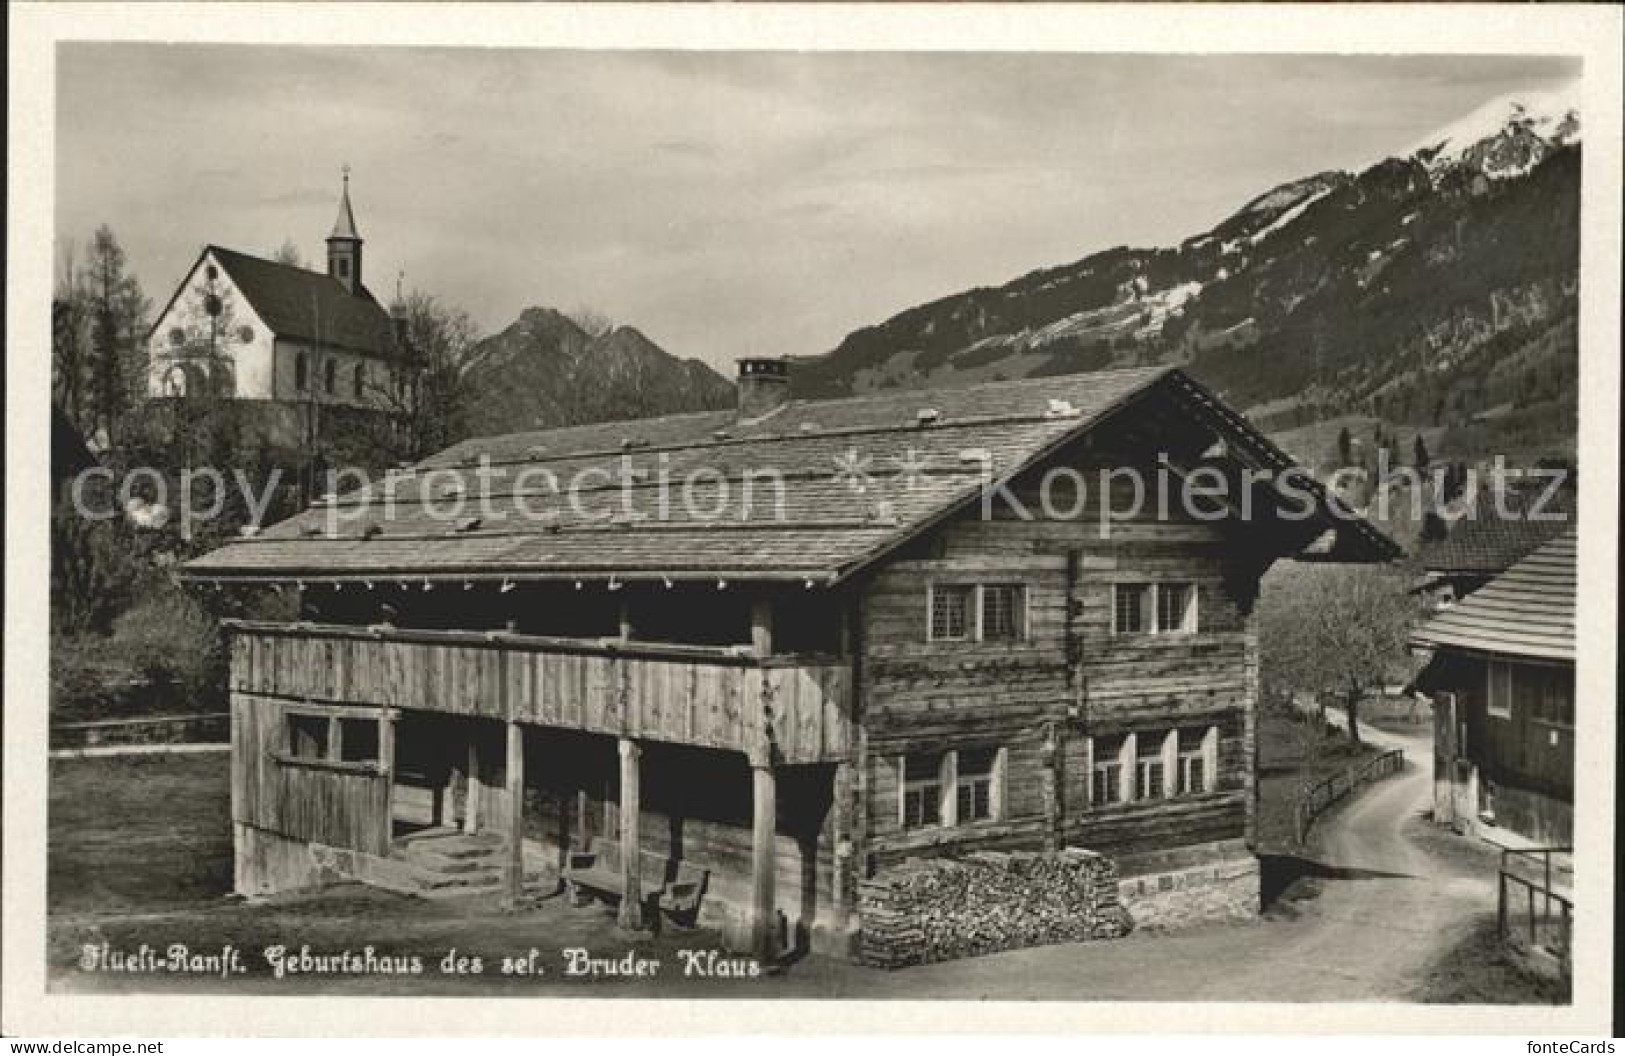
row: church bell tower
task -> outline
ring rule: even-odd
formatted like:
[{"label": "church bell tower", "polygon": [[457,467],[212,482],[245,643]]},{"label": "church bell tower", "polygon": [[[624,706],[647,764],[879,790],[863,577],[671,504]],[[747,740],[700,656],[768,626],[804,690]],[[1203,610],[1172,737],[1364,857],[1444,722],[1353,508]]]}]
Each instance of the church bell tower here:
[{"label": "church bell tower", "polygon": [[353,296],[362,290],[362,255],[363,241],[357,231],[348,191],[350,166],[343,167],[343,189],[338,216],[333,229],[327,240],[328,274],[339,281]]}]

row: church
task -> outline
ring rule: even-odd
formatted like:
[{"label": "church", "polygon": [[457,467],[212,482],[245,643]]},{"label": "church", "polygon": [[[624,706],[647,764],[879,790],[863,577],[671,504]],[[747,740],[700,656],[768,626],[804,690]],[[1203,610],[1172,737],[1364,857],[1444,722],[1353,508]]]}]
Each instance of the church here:
[{"label": "church", "polygon": [[206,245],[148,332],[148,396],[158,398],[210,397],[291,405],[335,405],[382,411],[396,405],[406,380],[406,313],[398,295],[396,305],[387,310],[364,284],[363,249],[349,195],[349,174],[347,166],[337,219],[327,239],[327,264],[325,273],[213,245]]}]

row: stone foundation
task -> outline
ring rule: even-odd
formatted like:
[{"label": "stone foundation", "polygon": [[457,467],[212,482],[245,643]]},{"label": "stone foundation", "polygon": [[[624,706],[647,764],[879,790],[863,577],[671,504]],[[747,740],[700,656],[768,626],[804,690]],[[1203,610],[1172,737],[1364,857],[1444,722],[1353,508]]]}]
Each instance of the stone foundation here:
[{"label": "stone foundation", "polygon": [[1171,931],[1206,924],[1256,919],[1261,907],[1260,867],[1256,858],[1242,845],[1219,844],[1158,856],[1148,856],[1120,861],[1119,893],[1122,904],[1132,918],[1134,928],[1156,932]]},{"label": "stone foundation", "polygon": [[1118,901],[1119,884],[1116,867],[1109,858],[1085,850],[1069,848],[1054,853],[978,852],[959,858],[909,859],[859,884],[857,958],[861,963],[888,968],[948,960],[1022,947],[1118,937],[1129,929]]}]

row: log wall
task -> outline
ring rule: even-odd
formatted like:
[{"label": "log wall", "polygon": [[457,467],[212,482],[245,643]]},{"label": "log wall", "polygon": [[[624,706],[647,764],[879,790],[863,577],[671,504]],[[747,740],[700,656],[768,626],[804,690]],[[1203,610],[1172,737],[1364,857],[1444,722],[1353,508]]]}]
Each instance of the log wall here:
[{"label": "log wall", "polygon": [[[997,498],[988,510],[970,508],[899,553],[868,580],[862,593],[859,677],[864,746],[860,763],[866,795],[861,868],[868,876],[906,856],[987,848],[1051,848],[1067,844],[1124,855],[1249,837],[1252,831],[1257,647],[1250,607],[1267,560],[1248,542],[1246,526],[1204,521],[1175,506],[1159,509],[1154,501],[1132,517],[1126,483],[1095,489],[1102,471],[1147,457],[1121,436],[1056,457],[1078,475],[1049,485],[1051,516],[1045,516],[1043,467],[1008,486],[1014,505]],[[1091,805],[1089,738],[1139,731],[1160,737],[1171,729],[1218,729],[1217,766],[1206,793],[1134,803]],[[945,828],[903,829],[898,757],[993,744],[1006,748],[1004,811],[997,820]],[[928,641],[928,595],[933,583],[1020,583],[1028,604],[1027,636],[1019,642]],[[1198,593],[1198,630],[1193,634],[1116,635],[1112,624],[1116,583],[1192,582]],[[1079,479],[1090,485],[1080,497],[1065,493],[1066,481]]]}]

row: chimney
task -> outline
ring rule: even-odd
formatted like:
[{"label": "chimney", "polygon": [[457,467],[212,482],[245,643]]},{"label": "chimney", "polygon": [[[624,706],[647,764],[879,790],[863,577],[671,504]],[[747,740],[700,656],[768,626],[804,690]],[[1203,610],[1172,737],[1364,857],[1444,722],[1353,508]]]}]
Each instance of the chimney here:
[{"label": "chimney", "polygon": [[738,361],[738,412],[741,419],[754,419],[763,417],[788,401],[789,393],[789,364],[784,358],[744,358]]}]

